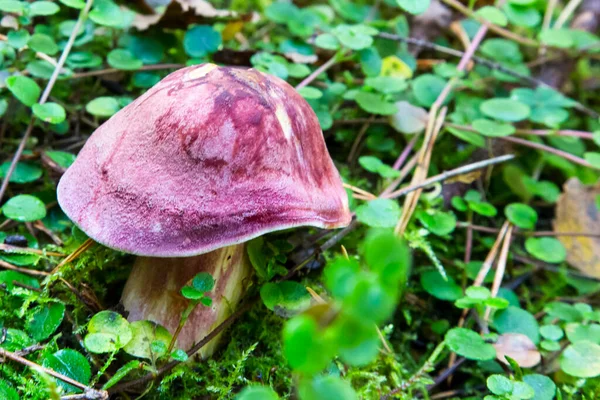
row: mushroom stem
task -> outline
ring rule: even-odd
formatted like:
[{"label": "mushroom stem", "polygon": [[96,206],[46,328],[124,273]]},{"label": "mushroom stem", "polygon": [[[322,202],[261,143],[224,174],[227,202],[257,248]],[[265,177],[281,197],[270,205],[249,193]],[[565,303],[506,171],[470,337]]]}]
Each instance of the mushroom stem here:
[{"label": "mushroom stem", "polygon": [[[244,294],[252,269],[245,250],[245,243],[221,248],[205,254],[183,258],[168,258],[138,257],[134,265],[123,292],[121,301],[128,314],[129,321],[148,320],[161,324],[173,334],[177,331],[181,316],[190,302],[181,295],[180,290],[197,274],[201,272],[211,273],[215,281],[215,287],[209,295],[214,300],[211,306],[198,305],[189,316],[177,338],[177,347],[187,350],[203,338],[232,313]],[[219,341],[218,336],[199,351],[201,358],[209,357],[215,350]]]}]

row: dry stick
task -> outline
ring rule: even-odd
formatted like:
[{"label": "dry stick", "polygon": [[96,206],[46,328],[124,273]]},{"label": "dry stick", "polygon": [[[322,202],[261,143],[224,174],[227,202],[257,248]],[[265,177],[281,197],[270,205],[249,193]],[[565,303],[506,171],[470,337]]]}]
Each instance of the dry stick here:
[{"label": "dry stick", "polygon": [[[443,124],[447,111],[447,107],[442,108],[438,116],[438,110],[443,101],[434,104],[431,110],[424,142],[420,152],[415,173],[413,174],[412,185],[418,185],[426,178],[433,149],[438,134]],[[402,215],[398,222],[394,231],[398,236],[403,234],[417,205],[422,190],[418,188],[416,192],[412,192],[405,200]]]},{"label": "dry stick", "polygon": [[[486,257],[474,281],[472,286],[481,286],[483,283],[496,258],[498,251],[508,229],[509,223],[507,220],[503,225],[490,251]],[[459,320],[457,326],[460,327],[464,326],[469,310],[465,308],[462,312]],[[456,353],[451,353],[449,359],[447,368],[451,369],[455,364],[457,356]],[[451,379],[449,376],[449,382]]]},{"label": "dry stick", "polygon": [[362,195],[373,200],[377,198],[375,195],[367,191],[346,183],[343,183],[343,187],[352,190],[352,191]]},{"label": "dry stick", "polygon": [[499,139],[511,142],[525,146],[533,148],[551,153],[575,163],[589,168],[596,169],[600,169],[590,163],[584,159],[573,155],[567,152],[553,148],[544,144],[537,143],[529,141],[524,139],[513,137],[508,136],[506,137],[499,137]]},{"label": "dry stick", "polygon": [[347,159],[348,163],[352,163],[355,157],[358,152],[358,149],[363,137],[371,124],[371,120],[373,120],[375,116],[373,116],[366,122],[363,125],[355,139],[353,143]]},{"label": "dry stick", "polygon": [[534,47],[539,47],[539,43],[537,41],[521,36],[499,26],[495,25],[491,23],[487,20],[479,16],[472,11],[456,0],[441,0],[445,3],[454,8],[466,16],[474,19],[481,23],[483,26],[487,26],[488,29],[493,32],[508,39],[512,40],[525,46]]},{"label": "dry stick", "polygon": [[10,351],[0,348],[0,359],[5,358],[11,359],[11,360],[26,366],[35,370],[41,371],[45,373],[80,389],[87,393],[89,399],[108,399],[108,393],[104,390],[97,390],[89,387],[64,375],[26,359]]},{"label": "dry stick", "polygon": [[2,260],[0,260],[0,267],[7,269],[34,276],[48,276],[49,274],[48,272],[36,270],[25,268],[21,268]]},{"label": "dry stick", "polygon": [[550,28],[550,26],[554,12],[559,0],[549,0],[546,9],[543,21],[542,30],[543,31]]},{"label": "dry stick", "polygon": [[388,198],[394,198],[402,196],[441,181],[447,180],[452,177],[464,174],[493,165],[511,160],[516,157],[512,154],[508,154],[506,155],[469,164],[449,171],[446,171],[433,177],[428,178],[420,183],[403,188],[381,197]]},{"label": "dry stick", "polygon": [[[512,235],[521,236],[546,237],[558,237],[562,236],[573,237],[583,237],[600,238],[600,233],[580,232],[560,232],[548,231],[526,232],[515,230]],[[464,222],[457,222],[457,227],[461,228],[472,229],[472,230],[486,233],[497,234],[500,230],[500,229],[471,224]]]},{"label": "dry stick", "polygon": [[563,10],[556,21],[553,27],[555,29],[559,29],[563,27],[563,26],[572,15],[577,7],[581,4],[583,0],[571,0]]},{"label": "dry stick", "polygon": [[[84,8],[80,13],[77,21],[53,72],[39,100],[39,104],[44,104],[47,100],[54,85],[72,47],[78,32],[85,19],[92,5],[93,0],[87,0]],[[30,122],[21,140],[9,167],[5,174],[4,179],[0,187],[0,205],[1,203],[11,177],[24,150],[28,139],[31,134],[36,117],[32,114]]]},{"label": "dry stick", "polygon": [[[67,79],[78,79],[82,78],[99,76],[112,74],[113,73],[122,72],[122,70],[117,69],[113,68],[104,69],[84,72],[74,74]],[[183,64],[169,63],[167,64],[158,64],[142,66],[134,71],[148,71],[168,69],[178,69],[186,66]]]},{"label": "dry stick", "polygon": [[337,62],[338,58],[338,53],[314,71],[296,86],[295,89],[298,90],[307,86],[319,76],[330,68]]},{"label": "dry stick", "polygon": [[14,253],[27,253],[36,254],[44,256],[61,257],[65,257],[66,255],[62,253],[48,251],[30,248],[27,248],[16,246],[4,244],[0,244],[0,250],[7,252]]},{"label": "dry stick", "polygon": [[93,246],[95,242],[89,238],[79,246],[74,252],[70,254],[64,259],[51,271],[51,275],[55,274],[66,264],[71,262],[77,258],[83,253]]},{"label": "dry stick", "polygon": [[[492,285],[491,293],[491,297],[496,297],[500,288],[504,275],[509,251],[512,238],[513,225],[509,224],[504,240],[501,252],[499,258],[496,271]],[[484,321],[487,326],[491,312],[491,308],[488,306],[486,309],[484,317]]]},{"label": "dry stick", "polygon": [[[515,129],[515,133],[523,135],[546,136],[556,136],[575,137],[583,139],[592,140],[594,139],[594,134],[590,132],[581,131],[575,130],[547,130],[525,129]],[[451,123],[445,123],[445,126],[466,131],[473,132],[477,133],[478,131],[471,126],[462,125]]]},{"label": "dry stick", "polygon": [[398,158],[397,159],[393,165],[392,168],[396,170],[399,170],[404,164],[410,153],[413,149],[417,141],[420,136],[420,133],[414,135]]},{"label": "dry stick", "polygon": [[[431,158],[431,152],[433,148],[437,132],[435,132],[435,125],[441,121],[440,128],[445,119],[438,117],[438,112],[451,92],[453,87],[457,83],[457,78],[452,78],[446,85],[434,103],[430,111],[428,119],[428,124],[425,137],[425,141],[420,153],[419,160],[419,165],[413,177],[412,183],[417,184],[427,176],[428,162],[425,165],[421,163]],[[475,52],[483,40],[488,30],[488,24],[483,24],[476,34],[456,69],[461,72],[465,71]],[[402,215],[395,229],[396,234],[402,234],[408,223],[416,206],[420,193],[419,191],[413,196],[408,196],[406,200]],[[445,111],[442,113],[445,118]]]},{"label": "dry stick", "polygon": [[404,180],[409,173],[414,169],[417,163],[418,159],[419,153],[413,154],[413,156],[400,171],[399,177],[390,183],[390,185],[381,192],[380,197],[383,197],[388,194],[395,190]]}]

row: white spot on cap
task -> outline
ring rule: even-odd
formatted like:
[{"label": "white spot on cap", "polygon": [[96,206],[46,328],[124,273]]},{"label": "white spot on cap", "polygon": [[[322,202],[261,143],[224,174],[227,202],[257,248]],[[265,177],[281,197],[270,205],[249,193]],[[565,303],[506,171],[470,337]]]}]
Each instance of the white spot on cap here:
[{"label": "white spot on cap", "polygon": [[206,75],[213,70],[217,68],[219,68],[214,64],[208,63],[187,73],[186,80],[191,80],[198,79]]},{"label": "white spot on cap", "polygon": [[292,135],[292,125],[289,116],[286,111],[284,106],[281,104],[277,104],[275,113],[278,120],[285,136],[287,140],[291,139]]}]

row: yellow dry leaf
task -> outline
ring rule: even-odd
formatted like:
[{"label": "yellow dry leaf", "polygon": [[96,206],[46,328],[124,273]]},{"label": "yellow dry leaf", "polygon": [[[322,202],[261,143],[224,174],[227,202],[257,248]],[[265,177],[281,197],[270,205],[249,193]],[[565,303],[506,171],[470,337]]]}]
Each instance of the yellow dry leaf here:
[{"label": "yellow dry leaf", "polygon": [[459,176],[452,177],[444,181],[445,184],[454,183],[458,182],[466,184],[470,184],[476,180],[482,175],[481,171],[473,171],[468,173],[457,175]]},{"label": "yellow dry leaf", "polygon": [[228,40],[232,40],[235,36],[235,35],[241,31],[244,25],[244,21],[234,21],[227,23],[225,27],[222,32],[222,34],[223,40],[227,41]]},{"label": "yellow dry leaf", "polygon": [[407,64],[399,58],[395,56],[389,56],[382,59],[382,64],[381,75],[384,76],[400,77],[402,78],[409,79],[413,77],[413,72]]},{"label": "yellow dry leaf", "polygon": [[[576,178],[571,178],[565,184],[556,206],[556,218],[554,222],[554,232],[591,233],[600,234],[600,215],[595,200],[600,193],[600,184],[589,186],[584,185]],[[557,236],[567,251],[567,262],[584,273],[600,279],[600,238],[580,236]]]}]

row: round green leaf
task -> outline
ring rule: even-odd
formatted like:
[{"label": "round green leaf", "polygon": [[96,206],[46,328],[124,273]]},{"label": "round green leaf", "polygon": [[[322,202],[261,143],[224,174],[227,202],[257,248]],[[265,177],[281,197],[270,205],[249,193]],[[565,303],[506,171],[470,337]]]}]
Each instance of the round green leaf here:
[{"label": "round green leaf", "polygon": [[561,339],[564,335],[563,331],[562,330],[559,326],[553,325],[545,325],[540,327],[540,333],[543,338],[550,340],[556,341]]},{"label": "round green leaf", "polygon": [[563,371],[568,374],[580,378],[592,378],[600,375],[600,345],[589,341],[579,341],[568,346],[560,357],[560,366]]},{"label": "round green leaf", "polygon": [[360,91],[356,95],[355,99],[359,106],[364,110],[372,114],[383,115],[391,115],[396,113],[397,109],[394,103],[386,101],[382,95],[376,93]]},{"label": "round green leaf", "polygon": [[276,283],[269,282],[261,286],[260,295],[266,307],[273,311],[277,312],[281,315],[288,315],[297,313],[310,305],[310,295],[304,286],[298,282],[290,281],[284,281]]},{"label": "round green leaf", "polygon": [[217,51],[222,41],[221,34],[213,29],[211,26],[203,25],[198,25],[189,29],[185,34],[183,44],[186,53],[190,56],[200,58]]},{"label": "round green leaf", "polygon": [[545,29],[539,34],[539,38],[542,43],[546,45],[561,48],[569,48],[574,45],[574,41],[569,29],[563,29]]},{"label": "round green leaf", "polygon": [[143,64],[142,61],[134,57],[134,56],[129,50],[121,49],[115,49],[108,53],[107,58],[108,64],[112,67],[117,69],[126,70],[136,70],[142,67]]},{"label": "round green leaf", "polygon": [[412,14],[416,15],[424,13],[428,9],[430,4],[430,0],[396,0],[397,4],[404,10]]},{"label": "round green leaf", "polygon": [[458,285],[452,277],[448,276],[448,280],[445,280],[437,270],[427,270],[420,275],[420,282],[424,290],[435,298],[448,301],[454,301],[462,297],[463,293],[462,288]]},{"label": "round green leaf", "polygon": [[539,326],[537,321],[531,313],[523,309],[511,305],[510,307],[498,312],[494,315],[493,326],[500,334],[509,333],[520,333],[527,336],[536,344],[540,342]]},{"label": "round green leaf", "polygon": [[[89,363],[85,357],[77,351],[70,349],[62,349],[46,357],[42,364],[44,367],[49,368],[66,376],[87,386],[91,377],[91,369]],[[79,393],[81,390],[58,379],[56,381],[58,385],[62,387],[68,392],[74,392]]]},{"label": "round green leaf", "polygon": [[482,361],[494,359],[496,355],[496,351],[492,345],[485,342],[481,336],[474,331],[464,328],[453,328],[446,333],[445,337],[445,341],[450,350],[468,359]]},{"label": "round green leaf", "polygon": [[12,31],[8,32],[7,37],[7,43],[11,46],[17,49],[23,48],[27,43],[30,37],[28,30],[21,29],[21,30]]},{"label": "round green leaf", "polygon": [[14,0],[1,0],[0,3],[0,11],[1,11],[9,13],[14,13],[21,14],[23,11],[23,7],[24,3],[20,1]]},{"label": "round green leaf", "polygon": [[89,15],[90,20],[100,25],[112,27],[119,27],[124,24],[125,19],[125,15],[121,9],[118,5],[111,1],[96,1],[93,8],[90,12]]},{"label": "round green leaf", "polygon": [[509,136],[515,133],[516,129],[512,125],[504,123],[500,123],[493,121],[485,119],[479,119],[474,121],[473,121],[472,125],[475,130],[485,136],[492,137],[498,137]]},{"label": "round green leaf", "polygon": [[336,50],[340,48],[340,44],[337,38],[332,34],[328,33],[324,33],[319,35],[315,39],[315,45],[321,48],[329,50]]},{"label": "round green leaf", "polygon": [[54,333],[61,323],[64,317],[65,307],[63,303],[49,303],[36,307],[26,325],[26,329],[32,337],[34,339],[38,341],[44,340]]},{"label": "round green leaf", "polygon": [[508,20],[506,16],[502,11],[495,7],[491,6],[484,6],[476,11],[475,14],[481,18],[493,24],[504,27],[508,24]]},{"label": "round green leaf", "polygon": [[89,102],[86,106],[86,111],[91,114],[95,116],[105,117],[109,117],[116,113],[120,108],[119,102],[115,98],[111,97],[99,97]]},{"label": "round green leaf", "polygon": [[584,154],[584,159],[589,163],[595,168],[600,169],[600,152],[587,152],[585,153]]},{"label": "round green leaf", "polygon": [[40,104],[38,103],[34,104],[32,108],[33,112],[40,120],[54,124],[58,124],[66,119],[66,113],[64,108],[60,105],[56,103],[49,102],[49,103]]},{"label": "round green leaf", "polygon": [[248,386],[241,391],[237,396],[236,394],[235,400],[278,400],[279,398],[275,392],[270,387],[264,386]]},{"label": "round green leaf", "polygon": [[488,388],[493,394],[498,395],[506,395],[510,394],[513,390],[513,382],[509,379],[503,376],[498,374],[494,374],[489,377],[486,382]]},{"label": "round green leaf", "polygon": [[66,152],[60,151],[46,151],[45,154],[53,161],[61,167],[66,169],[72,165],[76,158],[74,154]]},{"label": "round green leaf", "polygon": [[531,108],[527,105],[516,100],[505,98],[497,98],[488,100],[482,103],[480,107],[481,112],[487,116],[494,119],[507,122],[518,122],[527,119],[531,114]]},{"label": "round green leaf", "polygon": [[525,7],[509,3],[504,5],[503,9],[510,23],[519,26],[531,28],[538,26],[542,20],[541,13],[537,9],[530,7]]},{"label": "round green leaf", "polygon": [[524,229],[534,229],[538,218],[537,213],[534,209],[529,206],[525,204],[519,203],[514,203],[509,205],[505,209],[505,214],[509,221],[518,227]]},{"label": "round green leaf", "polygon": [[77,9],[83,9],[85,6],[85,1],[81,0],[58,0],[63,4],[64,4],[69,7]]},{"label": "round green leaf", "polygon": [[431,107],[438,97],[446,85],[446,81],[442,78],[436,75],[428,74],[424,74],[416,78],[413,82],[412,90],[415,97],[421,106]]},{"label": "round green leaf", "polygon": [[84,343],[87,349],[94,353],[106,353],[115,351],[125,346],[132,338],[132,331],[129,322],[118,313],[111,311],[101,311],[92,317],[88,325],[88,333],[84,339]]},{"label": "round green leaf", "polygon": [[357,394],[349,383],[336,376],[328,375],[330,376],[318,376],[309,381],[305,380],[299,387],[299,399],[304,400],[357,400],[358,398]]},{"label": "round green leaf", "polygon": [[132,334],[132,339],[123,347],[123,351],[135,357],[150,359],[154,359],[158,356],[152,352],[151,345],[154,342],[159,341],[163,343],[167,348],[171,341],[172,336],[167,329],[162,326],[150,321],[136,321],[129,324]]},{"label": "round green leaf", "polygon": [[578,323],[570,323],[565,326],[565,330],[567,338],[573,343],[586,340],[593,343],[600,344],[600,325],[593,323],[585,325]]},{"label": "round green leaf", "polygon": [[391,199],[376,199],[361,205],[356,209],[356,213],[358,221],[372,227],[387,228],[395,227],[400,217],[401,209],[397,202]]},{"label": "round green leaf", "polygon": [[53,38],[49,36],[44,34],[36,33],[30,38],[27,44],[32,49],[38,52],[44,53],[49,55],[53,55],[57,53],[59,49],[56,43]]},{"label": "round green leaf", "polygon": [[329,363],[335,351],[334,347],[319,333],[316,321],[307,315],[300,315],[293,318],[286,323],[283,330],[283,351],[291,367],[297,371],[308,374],[314,374],[324,369]]},{"label": "round green leaf", "polygon": [[211,274],[205,272],[201,272],[194,276],[192,282],[192,286],[197,290],[204,292],[209,292],[213,290],[215,283],[215,281]]},{"label": "round green leaf", "polygon": [[562,244],[558,239],[551,237],[543,237],[539,238],[535,237],[531,237],[526,240],[525,245],[526,250],[533,256],[538,259],[550,263],[558,263],[563,262],[566,258],[567,254],[566,250]]},{"label": "round green leaf", "polygon": [[36,221],[45,217],[46,215],[46,208],[44,203],[36,197],[29,195],[18,195],[8,200],[1,209],[7,218],[22,222],[29,222]]},{"label": "round green leaf", "polygon": [[[10,178],[10,183],[29,183],[34,181],[38,179],[42,176],[43,172],[42,168],[35,164],[27,162],[18,162],[17,165]],[[0,177],[3,178],[5,177],[7,172],[10,167],[11,162],[8,161],[0,165]]]},{"label": "round green leaf", "polygon": [[6,79],[6,84],[8,88],[19,101],[28,106],[31,106],[36,103],[41,93],[41,89],[33,79],[23,76],[11,76]]},{"label": "round green leaf", "polygon": [[555,396],[556,392],[556,386],[554,382],[548,377],[543,375],[537,374],[531,374],[523,377],[523,381],[527,384],[533,389],[535,394],[532,400],[553,400]]},{"label": "round green leaf", "polygon": [[36,1],[31,3],[29,9],[29,16],[46,16],[55,14],[61,9],[58,5],[52,2],[48,1]]}]

